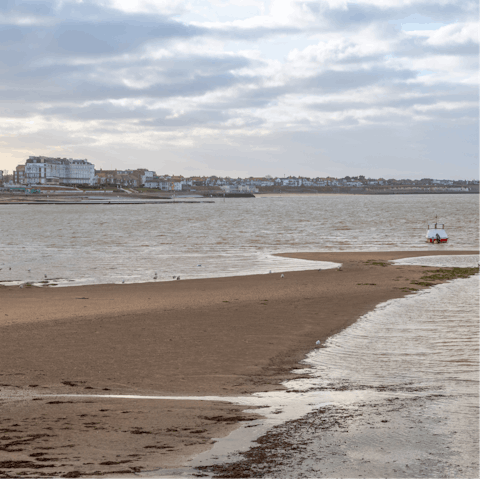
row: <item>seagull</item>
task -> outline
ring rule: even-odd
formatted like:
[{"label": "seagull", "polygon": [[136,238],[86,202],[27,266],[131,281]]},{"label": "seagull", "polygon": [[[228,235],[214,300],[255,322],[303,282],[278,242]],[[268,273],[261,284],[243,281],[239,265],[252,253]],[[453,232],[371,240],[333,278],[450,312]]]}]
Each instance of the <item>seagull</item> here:
[{"label": "seagull", "polygon": [[47,274],[44,274],[45,280],[47,278]]},{"label": "seagull", "polygon": [[342,267],[340,265],[337,269],[337,271],[342,271]]},{"label": "seagull", "polygon": [[11,270],[11,267],[9,267],[9,270]]},{"label": "seagull", "polygon": [[176,276],[173,276],[173,279],[176,279]]},{"label": "seagull", "polygon": [[321,344],[320,340],[317,340],[316,343],[317,347],[318,346]]},{"label": "seagull", "polygon": [[31,272],[31,269],[28,269],[28,272]]},{"label": "seagull", "polygon": [[197,267],[201,267],[203,265],[199,264],[198,263]]},{"label": "seagull", "polygon": [[122,283],[122,284],[126,282],[125,281],[123,278]]},{"label": "seagull", "polygon": [[20,289],[21,288],[25,287],[22,285],[24,284],[20,285]]},{"label": "seagull", "polygon": [[321,267],[319,270],[318,268],[318,271],[322,271]]},{"label": "seagull", "polygon": [[281,274],[281,278],[284,278],[284,274]]},{"label": "seagull", "polygon": [[273,273],[272,272],[272,270],[269,270],[269,274]]},{"label": "seagull", "polygon": [[180,276],[179,276],[175,279],[180,280]]}]

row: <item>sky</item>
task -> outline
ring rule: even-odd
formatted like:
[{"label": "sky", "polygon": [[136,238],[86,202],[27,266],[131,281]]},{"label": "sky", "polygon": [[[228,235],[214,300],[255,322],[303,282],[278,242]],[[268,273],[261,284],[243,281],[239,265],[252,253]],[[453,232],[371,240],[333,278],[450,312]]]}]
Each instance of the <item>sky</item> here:
[{"label": "sky", "polygon": [[139,0],[0,0],[0,169],[11,171],[31,155],[89,159],[99,169],[147,168],[162,174],[193,176],[211,175],[237,177],[262,176],[364,176],[374,178],[424,178],[479,179],[478,103],[479,15],[477,0]]}]

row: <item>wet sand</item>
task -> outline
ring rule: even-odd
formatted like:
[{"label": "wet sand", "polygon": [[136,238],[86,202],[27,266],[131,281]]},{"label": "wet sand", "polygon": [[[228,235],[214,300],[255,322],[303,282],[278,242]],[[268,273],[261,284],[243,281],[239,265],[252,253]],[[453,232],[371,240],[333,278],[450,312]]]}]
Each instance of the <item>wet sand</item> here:
[{"label": "wet sand", "polygon": [[[233,396],[281,388],[280,382],[293,376],[290,372],[314,345],[351,324],[379,303],[425,287],[410,284],[421,277],[426,268],[415,266],[397,266],[385,262],[392,259],[443,253],[433,250],[428,252],[354,253],[308,253],[283,256],[343,263],[342,270],[287,272],[284,279],[279,274],[141,284],[87,286],[66,288],[0,287],[0,477],[55,476],[71,477],[124,474],[180,465],[190,456],[210,447],[213,438],[225,435],[241,421],[252,419],[253,415],[241,412],[246,407],[220,402],[93,398],[37,397],[49,394],[109,394],[217,396]],[[442,254],[479,254],[475,251],[446,252]]]}]

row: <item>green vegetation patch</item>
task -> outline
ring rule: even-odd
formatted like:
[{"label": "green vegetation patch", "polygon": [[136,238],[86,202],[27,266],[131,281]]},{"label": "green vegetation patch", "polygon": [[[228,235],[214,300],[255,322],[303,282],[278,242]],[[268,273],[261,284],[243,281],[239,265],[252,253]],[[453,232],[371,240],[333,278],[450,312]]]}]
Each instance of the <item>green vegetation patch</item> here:
[{"label": "green vegetation patch", "polygon": [[411,280],[410,284],[413,284],[427,287],[435,285],[433,284],[435,283],[428,282],[412,281]]},{"label": "green vegetation patch", "polygon": [[389,263],[382,261],[371,260],[367,260],[365,263],[365,264],[370,265],[375,265],[385,267],[389,265]]},{"label": "green vegetation patch", "polygon": [[467,278],[479,272],[479,267],[475,267],[463,268],[454,267],[448,269],[442,268],[434,270],[430,270],[425,272],[426,274],[419,279],[429,281],[438,281],[451,280],[461,278]]}]

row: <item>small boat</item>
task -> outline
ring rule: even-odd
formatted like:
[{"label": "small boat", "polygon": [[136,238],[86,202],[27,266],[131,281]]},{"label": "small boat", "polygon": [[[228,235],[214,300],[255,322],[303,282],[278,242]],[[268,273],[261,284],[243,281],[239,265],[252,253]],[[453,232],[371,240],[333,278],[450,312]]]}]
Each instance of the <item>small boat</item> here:
[{"label": "small boat", "polygon": [[426,237],[427,242],[436,244],[443,243],[447,243],[448,239],[448,236],[445,230],[445,225],[437,222],[433,224],[428,224],[428,227]]}]

